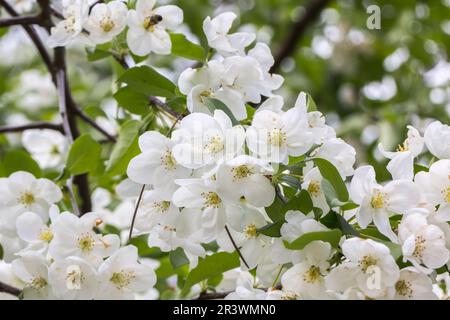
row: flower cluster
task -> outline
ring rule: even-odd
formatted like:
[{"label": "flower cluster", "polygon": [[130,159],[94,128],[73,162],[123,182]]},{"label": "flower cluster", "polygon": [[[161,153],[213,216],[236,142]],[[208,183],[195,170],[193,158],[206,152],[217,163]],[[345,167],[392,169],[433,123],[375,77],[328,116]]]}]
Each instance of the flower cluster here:
[{"label": "flower cluster", "polygon": [[[378,182],[375,170],[371,165],[356,165],[357,151],[339,137],[307,93],[301,92],[292,106],[275,93],[283,84],[283,77],[271,72],[274,61],[271,50],[252,33],[231,31],[236,14],[226,12],[203,21],[203,30],[211,52],[203,63],[185,70],[179,75],[177,93],[189,111],[177,118],[169,130],[141,131],[138,141],[140,152],[129,161],[126,172],[115,190],[120,201],[113,202],[99,187],[93,194],[94,211],[80,215],[70,213],[58,181],[66,175],[65,170],[53,181],[19,170],[0,180],[0,240],[3,260],[8,263],[25,299],[126,299],[155,296],[157,282],[155,261],[139,257],[138,248],[126,241],[134,237],[165,258],[175,256],[186,265],[187,276],[170,290],[178,297],[196,297],[201,289],[204,295],[210,288],[203,277],[192,281],[189,272],[196,268],[208,268],[208,260],[220,255],[232,260],[218,273],[221,277],[213,290],[229,293],[227,299],[449,299],[450,284],[450,127],[438,121],[431,122],[423,132],[408,125],[406,140],[394,151],[387,151],[383,143],[378,146],[379,153],[388,160],[386,168],[392,179]],[[155,0],[137,0],[134,10],[119,0],[90,6],[87,0],[63,0],[63,18],[51,31],[49,46],[64,46],[82,37],[94,44],[104,44],[125,33],[128,47],[134,55],[171,53],[171,33],[183,22],[183,11],[174,5],[155,7]],[[29,131],[22,135],[23,145],[43,168],[55,168],[61,164],[69,147],[64,136],[54,131]]]},{"label": "flower cluster", "polygon": [[82,38],[90,44],[102,44],[112,40],[124,31],[127,26],[126,41],[129,48],[136,55],[143,56],[153,52],[159,54],[171,54],[171,42],[168,30],[174,30],[183,22],[183,12],[179,7],[172,5],[163,6],[155,8],[155,0],[137,0],[136,9],[130,10],[124,2],[115,0],[107,3],[96,3],[91,10],[88,0],[63,0],[63,19],[56,24],[51,30],[51,35],[48,40],[48,45],[54,47],[65,46],[78,39]]}]

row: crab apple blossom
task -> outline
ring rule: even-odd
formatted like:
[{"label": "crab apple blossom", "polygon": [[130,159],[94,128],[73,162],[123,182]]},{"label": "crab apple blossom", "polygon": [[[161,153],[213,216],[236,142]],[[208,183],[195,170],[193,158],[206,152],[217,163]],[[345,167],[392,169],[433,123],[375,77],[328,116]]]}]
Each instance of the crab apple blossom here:
[{"label": "crab apple blossom", "polygon": [[417,213],[405,215],[398,228],[399,230],[399,238],[402,248],[404,259],[409,261],[417,268],[422,271],[427,272],[427,268],[432,269],[436,269],[447,263],[450,257],[450,252],[446,247],[445,236],[442,230],[438,227],[428,223],[426,217]]},{"label": "crab apple blossom", "polygon": [[450,138],[450,126],[439,121],[435,121],[430,124],[427,127],[424,134],[424,138],[425,144],[429,151],[436,157],[440,159],[450,159],[450,147],[448,142]]},{"label": "crab apple blossom", "polygon": [[390,159],[389,163],[387,166],[388,171],[389,171],[394,179],[407,179],[412,180],[414,172],[413,166],[413,162],[414,158],[418,156],[422,151],[424,144],[424,139],[420,135],[417,129],[411,126],[408,126],[408,136],[403,145],[399,145],[396,152],[389,152],[385,151],[383,146],[380,142],[379,147],[380,152],[386,157]]},{"label": "crab apple blossom", "polygon": [[63,3],[63,20],[59,21],[51,30],[51,34],[48,39],[47,44],[51,47],[61,47],[65,46],[69,44],[81,35],[84,25],[88,16],[89,6],[87,0],[65,0]]},{"label": "crab apple blossom", "polygon": [[42,168],[51,168],[59,166],[63,162],[67,148],[67,143],[64,135],[56,131],[43,129],[45,130],[28,130],[23,133],[22,138],[22,143],[25,149],[30,152]]},{"label": "crab apple blossom", "polygon": [[127,173],[130,179],[138,183],[149,185],[171,187],[175,179],[182,178],[188,175],[188,169],[180,165],[173,156],[173,148],[175,145],[174,141],[157,132],[147,132],[139,137],[139,146],[142,152],[142,153],[131,160],[128,166]]},{"label": "crab apple blossom", "polygon": [[275,195],[275,190],[270,180],[267,176],[273,173],[273,169],[266,161],[245,155],[241,155],[222,164],[217,171],[217,191],[220,197],[231,203],[238,204],[243,201],[255,206],[263,207],[269,205],[273,202]]},{"label": "crab apple blossom", "polygon": [[175,30],[183,21],[183,12],[179,7],[172,5],[163,6],[154,8],[156,0],[138,0],[136,3],[136,9],[128,11],[127,25],[128,23],[127,39],[127,43],[131,51],[135,54],[140,56],[144,56],[152,52],[164,55],[170,54],[172,46],[170,36],[167,30]]},{"label": "crab apple blossom", "polygon": [[[15,28],[0,37],[1,68],[6,82],[0,85],[0,299],[51,299],[70,300],[131,299],[223,299],[230,300],[373,299],[449,299],[450,277],[450,165],[449,128],[442,113],[436,113],[440,120],[421,117],[438,107],[444,84],[428,83],[419,91],[430,90],[431,109],[421,98],[413,104],[404,101],[404,84],[412,81],[396,81],[391,55],[384,60],[390,80],[364,85],[364,75],[358,76],[358,87],[337,60],[367,46],[365,35],[354,28],[342,34],[336,14],[339,4],[326,14],[311,15],[309,5],[294,26],[321,16],[324,33],[311,32],[310,44],[292,55],[293,43],[279,42],[278,28],[254,23],[237,26],[237,21],[258,15],[259,9],[245,14],[244,2],[231,6],[236,13],[224,11],[224,4],[203,20],[199,19],[205,8],[190,7],[192,2],[177,2],[187,12],[165,0],[110,1],[66,0],[58,1],[7,1],[19,11],[40,10],[19,16],[0,0],[10,17],[0,19],[0,26],[19,24],[32,41],[25,41]],[[19,70],[41,65],[28,58],[30,44],[35,44],[43,59],[42,72],[32,69],[16,74]],[[323,65],[329,60],[334,76],[322,82]],[[406,126],[407,138],[393,151],[392,142],[402,140],[399,122]],[[338,38],[350,40],[343,56]],[[310,88],[319,98],[317,106],[310,94],[299,89]],[[416,103],[425,106],[419,115],[410,112]],[[427,62],[416,76],[428,77]],[[394,97],[380,97],[394,87]],[[299,28],[285,29],[297,38]],[[21,88],[6,92],[16,81]],[[398,112],[398,107],[408,106],[407,112]],[[272,55],[271,37],[277,51]],[[381,107],[367,102],[376,99]],[[366,114],[356,113],[361,106]],[[81,64],[86,58],[92,65]],[[334,80],[345,79],[344,85]],[[389,101],[389,108],[380,104]]]},{"label": "crab apple blossom", "polygon": [[324,276],[328,273],[329,265],[328,260],[331,255],[331,244],[320,241],[314,241],[304,247],[301,253],[302,255],[301,262],[295,265],[284,273],[281,282],[285,291],[294,293],[296,295],[304,299],[319,299],[327,297]]},{"label": "crab apple blossom", "polygon": [[100,284],[100,292],[102,292],[102,297],[109,299],[129,299],[133,298],[135,293],[142,292],[152,287],[156,282],[156,277],[152,268],[145,264],[139,263],[137,249],[133,246],[127,246],[120,249],[102,263],[98,270],[101,283]]},{"label": "crab apple blossom", "polygon": [[120,1],[113,1],[106,3],[97,3],[92,9],[86,22],[86,28],[89,33],[89,39],[96,44],[101,44],[112,40],[116,36],[122,32],[126,26],[128,10],[126,4]]},{"label": "crab apple blossom", "polygon": [[400,213],[419,205],[420,193],[417,187],[412,181],[406,180],[395,180],[390,182],[383,186],[378,184],[375,179],[375,172],[372,166],[362,166],[356,170],[351,182],[350,189],[351,197],[355,203],[360,205],[356,214],[358,223],[362,228],[366,228],[371,221],[373,221],[378,230],[392,241],[397,243],[397,236],[392,230],[389,220],[391,213]]},{"label": "crab apple blossom", "polygon": [[244,49],[252,43],[255,39],[255,34],[244,32],[238,32],[231,34],[229,34],[233,21],[237,18],[236,14],[229,12],[225,12],[213,18],[207,17],[203,23],[203,29],[208,41],[209,46],[217,50],[223,56],[240,54],[238,55],[244,55]]}]

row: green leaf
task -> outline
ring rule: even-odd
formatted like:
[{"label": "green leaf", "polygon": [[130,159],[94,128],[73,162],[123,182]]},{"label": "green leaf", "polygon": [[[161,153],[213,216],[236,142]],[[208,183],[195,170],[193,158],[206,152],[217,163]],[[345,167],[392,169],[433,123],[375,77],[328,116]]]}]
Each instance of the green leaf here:
[{"label": "green leaf", "polygon": [[147,66],[140,66],[129,69],[122,74],[118,81],[124,83],[128,85],[135,91],[143,94],[147,96],[160,96],[170,98],[174,97],[175,95],[176,86],[168,79],[162,75],[152,68]]},{"label": "green leaf", "polygon": [[265,208],[265,211],[272,221],[277,221],[284,220],[284,213],[283,211],[284,203],[278,196],[276,197],[275,197],[274,201],[270,206]]},{"label": "green leaf", "polygon": [[3,175],[8,176],[14,172],[19,171],[24,171],[28,172],[32,174],[38,178],[42,176],[41,170],[39,166],[33,158],[26,152],[22,150],[12,150],[5,155],[1,164],[2,170]]},{"label": "green leaf", "polygon": [[279,237],[281,236],[280,231],[282,224],[283,226],[284,220],[280,221],[279,221],[269,224],[268,224],[258,229],[257,228],[257,233],[266,235],[272,237]]},{"label": "green leaf", "polygon": [[283,209],[286,213],[289,210],[298,210],[305,214],[307,214],[313,210],[313,203],[311,198],[309,194],[306,190],[301,190],[299,194],[294,197],[287,203]]},{"label": "green leaf", "polygon": [[108,57],[112,55],[111,54],[109,50],[111,49],[111,43],[109,42],[104,44],[98,45],[94,48],[86,48],[87,58],[89,62],[97,61]]},{"label": "green leaf", "polygon": [[170,252],[169,255],[170,262],[174,269],[178,268],[189,263],[189,261],[185,254],[184,250],[182,248],[178,248],[175,250]]},{"label": "green leaf", "polygon": [[336,192],[337,199],[344,202],[348,201],[349,195],[346,186],[339,173],[337,169],[327,160],[320,158],[314,158],[313,160],[315,164],[318,168],[321,174],[324,179],[328,180],[333,187]]},{"label": "green leaf", "polygon": [[219,252],[200,260],[196,268],[191,271],[188,276],[184,287],[181,293],[183,297],[188,293],[190,288],[197,283],[204,280],[209,279],[225,272],[226,271],[236,268],[240,266],[239,255],[235,252],[231,253],[225,252]]},{"label": "green leaf", "polygon": [[178,56],[192,60],[201,61],[205,60],[205,51],[202,47],[198,45],[193,43],[187,39],[185,35],[181,34],[173,33],[170,36],[172,44],[172,54]]},{"label": "green leaf", "polygon": [[231,111],[222,101],[218,100],[219,99],[205,97],[205,103],[212,114],[216,109],[221,110],[226,113],[229,118],[230,118],[233,125],[238,125],[239,123],[236,119]]},{"label": "green leaf", "polygon": [[106,168],[106,173],[108,176],[121,175],[125,173],[130,160],[139,153],[138,138],[139,136],[140,122],[136,120],[127,120],[122,126],[120,130],[118,140],[114,147],[109,161]]},{"label": "green leaf", "polygon": [[304,234],[292,242],[290,243],[284,240],[285,247],[292,250],[300,250],[304,248],[308,244],[313,241],[317,241],[318,240],[330,243],[333,247],[337,248],[342,234],[341,231],[337,229],[332,229],[334,230],[324,231],[312,232]]},{"label": "green leaf", "polygon": [[288,175],[282,175],[278,177],[278,181],[286,184],[290,187],[296,190],[300,190],[302,188],[301,185],[300,180],[295,177]]},{"label": "green leaf", "polygon": [[100,144],[95,141],[89,134],[83,134],[75,140],[71,147],[69,151],[67,160],[66,167],[72,175],[77,175],[82,174],[93,171],[97,168],[101,153],[101,148]]},{"label": "green leaf", "polygon": [[128,87],[123,87],[118,90],[113,96],[116,100],[120,107],[121,107],[133,114],[142,115],[146,114],[149,110],[149,100],[147,95],[137,92],[130,87],[126,86]]}]

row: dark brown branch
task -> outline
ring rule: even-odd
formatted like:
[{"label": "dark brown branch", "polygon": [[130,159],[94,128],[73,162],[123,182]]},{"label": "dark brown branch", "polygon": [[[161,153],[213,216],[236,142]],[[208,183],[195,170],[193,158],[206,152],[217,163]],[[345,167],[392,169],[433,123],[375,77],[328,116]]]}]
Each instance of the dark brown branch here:
[{"label": "dark brown branch", "polygon": [[3,19],[0,20],[0,27],[7,27],[17,25],[23,25],[21,26],[36,24],[40,24],[41,22],[41,18],[38,14],[37,16],[16,16],[11,18]]},{"label": "dark brown branch", "polygon": [[226,292],[213,292],[209,293],[205,292],[200,293],[200,295],[196,298],[193,300],[208,300],[221,299],[225,298],[228,294],[232,293],[234,291],[230,291]]},{"label": "dark brown branch", "polygon": [[23,125],[12,126],[8,125],[4,126],[0,126],[0,133],[22,132],[26,130],[35,129],[49,129],[57,131],[64,133],[64,131],[61,124],[57,124],[46,122],[34,122],[36,123],[32,123]]},{"label": "dark brown branch", "polygon": [[[28,25],[22,25],[37,49],[42,59],[50,73],[53,81],[56,85],[56,80],[55,69],[54,71],[52,60],[50,56],[40,38],[36,32],[35,27]],[[10,16],[14,17],[18,17],[19,15],[11,5],[5,0],[0,0],[0,4],[6,11]]]},{"label": "dark brown branch", "polygon": [[275,58],[275,62],[270,71],[272,73],[276,72],[279,68],[284,59],[291,55],[295,50],[300,40],[305,33],[309,25],[310,25],[317,19],[324,8],[328,5],[331,0],[313,0],[306,6],[304,15],[296,22],[289,28],[290,31],[288,35],[282,43],[279,51]]},{"label": "dark brown branch", "polygon": [[74,110],[76,115],[82,119],[85,122],[91,126],[105,136],[107,140],[109,140],[111,142],[116,142],[116,138],[108,133],[108,132],[98,125],[95,121],[85,114],[82,110],[75,106],[75,108]]},{"label": "dark brown branch", "polygon": [[131,240],[134,227],[135,221],[142,198],[146,185],[144,184],[141,189],[140,192],[133,214],[132,220],[131,222],[129,234],[128,241],[130,241]]},{"label": "dark brown branch", "polygon": [[149,98],[150,104],[155,106],[162,110],[163,111],[169,114],[177,119],[182,119],[184,115],[180,114],[168,106],[168,105],[157,98],[152,96],[150,97]]},{"label": "dark brown branch", "polygon": [[231,241],[234,248],[240,257],[245,266],[249,269],[251,269],[250,268],[243,256],[239,248],[235,242],[227,226],[225,226],[225,229],[227,234]]},{"label": "dark brown branch", "polygon": [[[65,52],[65,47],[58,47],[54,49],[55,59],[54,63],[57,71],[57,84],[59,100],[60,111],[63,122],[64,131],[66,135],[71,143],[80,135],[76,122],[75,113],[76,107],[70,92],[66,73]],[[73,181],[77,188],[78,193],[81,200],[82,201],[80,215],[92,211],[92,204],[90,196],[88,179],[87,174],[84,174],[73,177]]]},{"label": "dark brown branch", "polygon": [[21,292],[22,291],[18,289],[2,282],[0,282],[0,292],[2,292],[10,294],[15,296],[19,296]]}]

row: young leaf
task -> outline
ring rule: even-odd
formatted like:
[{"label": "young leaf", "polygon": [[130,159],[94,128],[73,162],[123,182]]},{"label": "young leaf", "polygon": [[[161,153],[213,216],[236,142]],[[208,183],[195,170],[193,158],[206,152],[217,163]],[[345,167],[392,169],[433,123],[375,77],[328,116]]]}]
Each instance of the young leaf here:
[{"label": "young leaf", "polygon": [[216,109],[221,110],[226,113],[229,118],[230,118],[233,125],[238,125],[239,123],[234,116],[230,109],[223,102],[219,100],[214,98],[209,98],[207,97],[203,99],[205,99],[205,103],[212,114]]},{"label": "young leaf", "polygon": [[139,115],[143,115],[147,113],[149,109],[149,100],[147,95],[143,94],[132,89],[131,87],[127,86],[128,87],[123,87],[118,90],[113,96],[116,100],[119,106],[123,108],[131,113]]},{"label": "young leaf", "polygon": [[175,250],[170,252],[169,255],[170,262],[174,269],[178,268],[189,263],[189,261],[185,254],[184,250],[182,248],[178,248]]},{"label": "young leaf", "polygon": [[118,140],[114,147],[109,161],[106,168],[106,174],[110,176],[125,174],[129,162],[133,157],[139,153],[138,140],[140,126],[140,122],[136,120],[129,120],[123,124],[120,130]]},{"label": "young leaf", "polygon": [[314,158],[313,160],[315,164],[318,168],[323,178],[329,181],[333,187],[336,193],[337,198],[342,202],[348,201],[349,195],[346,186],[339,173],[337,169],[327,160],[320,158]]},{"label": "young leaf", "polygon": [[171,33],[170,36],[172,44],[172,54],[178,56],[192,60],[201,61],[205,60],[205,50],[200,46],[191,42],[183,34]]},{"label": "young leaf", "polygon": [[78,175],[86,173],[93,171],[97,168],[101,153],[101,148],[100,144],[93,139],[90,134],[83,134],[75,140],[70,149],[68,155],[66,166],[70,173],[74,175]]},{"label": "young leaf", "polygon": [[41,170],[39,166],[36,162],[27,152],[20,150],[14,150],[8,152],[4,157],[2,162],[0,165],[2,168],[2,172],[4,176],[8,176],[12,173],[18,171],[26,171],[32,174],[38,178],[42,176]]},{"label": "young leaf", "polygon": [[299,194],[291,199],[285,206],[283,209],[285,212],[289,210],[298,210],[305,214],[307,214],[313,210],[313,203],[311,198],[309,194],[306,190],[301,190]]},{"label": "young leaf", "polygon": [[129,69],[122,74],[118,81],[124,83],[128,85],[134,90],[148,96],[160,96],[170,98],[174,97],[175,95],[176,86],[168,79],[162,75],[152,68],[147,66],[140,66]]},{"label": "young leaf", "polygon": [[284,220],[280,221],[279,221],[269,224],[268,224],[258,229],[257,230],[258,233],[266,235],[272,237],[279,237],[281,236],[280,231],[282,224],[283,226]]},{"label": "young leaf", "polygon": [[285,247],[292,250],[300,250],[304,248],[308,244],[313,241],[319,240],[330,243],[333,247],[337,247],[339,243],[342,234],[341,231],[337,229],[332,229],[334,230],[324,231],[312,232],[304,234],[292,242],[290,243],[284,240]]},{"label": "young leaf", "polygon": [[184,297],[188,293],[190,288],[195,284],[199,282],[213,277],[223,273],[224,272],[236,268],[240,266],[239,255],[235,252],[231,253],[225,252],[220,252],[208,256],[205,258],[200,260],[196,268],[191,271],[188,276],[184,287],[181,293]]}]

